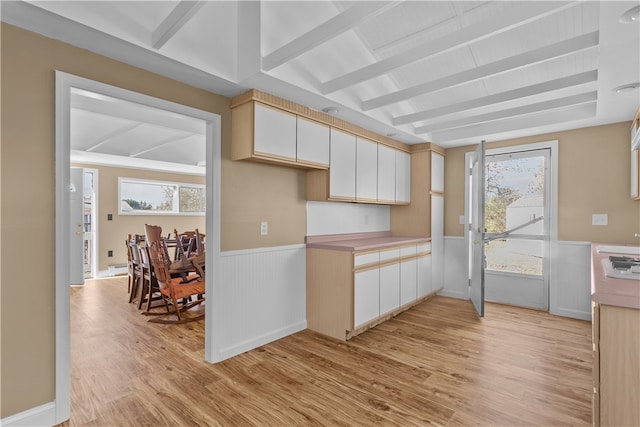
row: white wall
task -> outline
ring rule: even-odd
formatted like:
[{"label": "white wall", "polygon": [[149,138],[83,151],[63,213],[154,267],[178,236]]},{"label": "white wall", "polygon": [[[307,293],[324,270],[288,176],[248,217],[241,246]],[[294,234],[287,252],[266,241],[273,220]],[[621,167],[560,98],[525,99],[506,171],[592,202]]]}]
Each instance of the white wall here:
[{"label": "white wall", "polygon": [[317,202],[309,201],[307,204],[307,236],[317,235],[351,233],[385,231],[390,231],[390,206],[386,205],[334,202]]}]

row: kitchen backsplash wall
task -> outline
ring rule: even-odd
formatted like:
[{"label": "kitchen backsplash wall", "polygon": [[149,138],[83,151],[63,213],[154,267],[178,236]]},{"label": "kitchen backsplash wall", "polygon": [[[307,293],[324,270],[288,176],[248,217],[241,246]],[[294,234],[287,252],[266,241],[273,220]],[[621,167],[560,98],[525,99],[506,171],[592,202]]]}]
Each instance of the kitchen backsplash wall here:
[{"label": "kitchen backsplash wall", "polygon": [[385,231],[390,231],[390,207],[385,205],[333,202],[313,202],[309,201],[307,204],[307,235],[317,235]]}]

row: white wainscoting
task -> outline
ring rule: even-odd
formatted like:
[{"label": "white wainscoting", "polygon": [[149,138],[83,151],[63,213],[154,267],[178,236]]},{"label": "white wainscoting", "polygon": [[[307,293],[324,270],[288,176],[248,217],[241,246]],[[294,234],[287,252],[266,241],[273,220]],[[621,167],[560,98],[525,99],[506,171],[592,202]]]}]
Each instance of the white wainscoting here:
[{"label": "white wainscoting", "polygon": [[307,236],[319,235],[386,231],[390,230],[390,206],[386,205],[365,204],[359,203],[329,202],[313,202],[307,202]]},{"label": "white wainscoting", "polygon": [[468,290],[468,257],[464,237],[448,236],[444,236],[444,284],[443,288],[438,294],[444,296],[462,299],[469,299]]},{"label": "white wainscoting", "polygon": [[[585,320],[591,320],[591,248],[589,242],[564,241],[550,242],[549,310],[551,314]],[[438,295],[464,299],[468,299],[468,260],[465,239],[461,237],[445,236],[445,275],[444,286]]]},{"label": "white wainscoting", "polygon": [[220,295],[213,295],[226,303],[214,314],[215,320],[225,324],[215,326],[219,361],[228,358],[302,330],[306,329],[306,246],[301,244],[279,247],[223,252],[220,258],[220,276],[222,285],[218,288]]},{"label": "white wainscoting", "polygon": [[586,320],[591,320],[592,316],[591,311],[591,242],[561,241],[551,242],[549,312],[552,314]]}]

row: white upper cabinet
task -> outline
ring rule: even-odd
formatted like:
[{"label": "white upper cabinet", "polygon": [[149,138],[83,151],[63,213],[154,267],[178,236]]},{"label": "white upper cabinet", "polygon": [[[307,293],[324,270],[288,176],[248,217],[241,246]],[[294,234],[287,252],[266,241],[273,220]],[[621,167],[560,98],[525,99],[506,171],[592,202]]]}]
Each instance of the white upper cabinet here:
[{"label": "white upper cabinet", "polygon": [[444,192],[444,156],[434,152],[432,152],[431,159],[431,191],[440,192]]},{"label": "white upper cabinet", "polygon": [[355,200],[356,190],[356,139],[355,135],[346,133],[331,127],[330,160],[330,177],[329,181],[330,185],[330,197],[334,199]]},{"label": "white upper cabinet", "polygon": [[296,159],[296,144],[297,134],[296,115],[279,110],[257,103],[255,103],[254,122],[254,152],[261,154],[294,160]]},{"label": "white upper cabinet", "polygon": [[378,147],[378,168],[377,191],[378,201],[386,203],[395,203],[396,172],[396,167],[395,160],[397,151],[386,146],[379,144]]},{"label": "white upper cabinet", "polygon": [[411,155],[407,153],[399,151],[395,151],[395,167],[396,171],[395,178],[395,199],[396,203],[409,203],[411,200]]},{"label": "white upper cabinet", "polygon": [[329,126],[297,116],[297,160],[301,163],[307,163],[329,167],[329,162],[330,130]]},{"label": "white upper cabinet", "polygon": [[377,201],[378,158],[378,144],[372,141],[363,138],[357,137],[356,162],[356,200],[363,201]]}]

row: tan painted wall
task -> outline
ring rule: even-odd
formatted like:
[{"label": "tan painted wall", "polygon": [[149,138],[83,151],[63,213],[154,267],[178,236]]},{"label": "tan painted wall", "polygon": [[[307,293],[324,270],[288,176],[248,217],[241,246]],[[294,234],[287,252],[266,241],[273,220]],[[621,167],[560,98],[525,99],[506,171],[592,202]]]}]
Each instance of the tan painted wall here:
[{"label": "tan painted wall", "polygon": [[[118,178],[122,177],[199,184],[205,184],[204,176],[185,175],[134,169],[85,164],[71,164],[75,167],[83,167],[98,170],[98,219],[98,270],[107,270],[109,265],[127,262],[127,254],[124,242],[128,234],[144,234],[144,224],[150,224],[162,226],[164,236],[170,233],[173,237],[173,230],[184,231],[198,229],[201,233],[206,233],[205,216],[132,215],[118,215]],[[113,257],[108,257],[108,250],[113,250]],[[112,214],[112,221],[107,220],[108,214]]]},{"label": "tan painted wall", "polygon": [[[558,140],[559,161],[558,192],[558,236],[559,240],[623,243],[640,243],[633,233],[640,232],[640,202],[630,200],[630,159],[629,144],[631,121],[614,124],[561,132],[498,142],[488,144],[488,148],[516,145],[554,140]],[[458,220],[459,216],[464,214],[464,152],[473,151],[473,146],[446,149],[445,166],[445,236],[462,236],[464,231]],[[591,215],[595,214],[607,213],[609,218],[609,226],[591,226]]]},{"label": "tan painted wall", "polygon": [[[2,237],[0,250],[1,330],[1,394],[0,419],[51,401],[55,398],[54,367],[54,271],[54,119],[55,69],[222,115],[223,162],[222,167],[222,249],[226,250],[299,243],[303,243],[306,226],[304,194],[305,182],[304,172],[277,167],[230,161],[230,118],[229,99],[139,69],[2,23],[1,40],[1,91],[0,202],[0,232]],[[259,237],[259,223],[263,220],[269,221],[270,234],[264,238]]]}]

